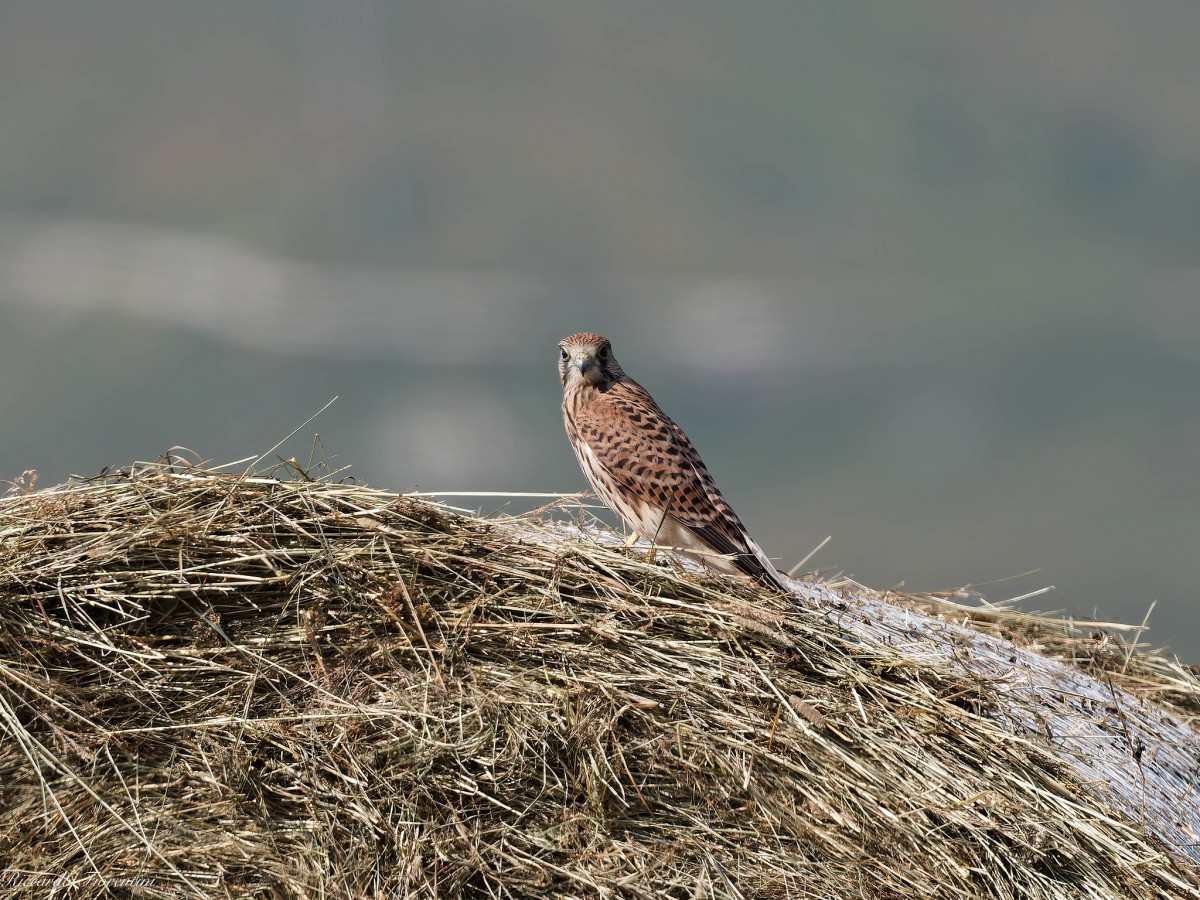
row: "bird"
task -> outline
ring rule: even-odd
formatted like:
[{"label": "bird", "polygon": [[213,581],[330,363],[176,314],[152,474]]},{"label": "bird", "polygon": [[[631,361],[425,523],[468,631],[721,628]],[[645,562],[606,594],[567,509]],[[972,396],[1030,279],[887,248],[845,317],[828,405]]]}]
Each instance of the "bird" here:
[{"label": "bird", "polygon": [[626,524],[634,536],[657,546],[671,546],[723,573],[748,576],[762,584],[789,591],[787,583],[755,541],[719,490],[688,436],[657,404],[649,392],[625,373],[613,353],[611,342],[602,335],[583,331],[560,340],[558,367],[563,389],[562,407],[565,429],[584,476],[601,500]]}]

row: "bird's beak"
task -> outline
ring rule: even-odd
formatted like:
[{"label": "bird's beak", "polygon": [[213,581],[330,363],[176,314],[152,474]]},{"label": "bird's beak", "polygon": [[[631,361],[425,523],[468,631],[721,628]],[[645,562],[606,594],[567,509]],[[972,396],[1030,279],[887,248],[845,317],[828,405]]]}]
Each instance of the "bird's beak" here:
[{"label": "bird's beak", "polygon": [[589,353],[585,351],[578,352],[574,359],[574,364],[579,370],[581,374],[585,373],[588,369],[596,364],[594,357]]}]

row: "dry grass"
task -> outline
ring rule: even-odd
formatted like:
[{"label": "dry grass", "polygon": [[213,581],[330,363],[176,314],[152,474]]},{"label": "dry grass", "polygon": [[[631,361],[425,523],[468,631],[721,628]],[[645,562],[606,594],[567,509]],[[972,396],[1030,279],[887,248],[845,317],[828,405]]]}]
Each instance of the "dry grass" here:
[{"label": "dry grass", "polygon": [[[1190,671],[1099,634],[1072,635],[1062,622],[997,611],[979,613],[934,597],[881,599],[856,585],[802,585],[791,599],[733,580],[699,576],[600,545],[542,520],[484,520],[424,501],[345,483],[237,477],[206,470],[151,466],[0,502],[0,897],[57,896],[461,897],[1200,898],[1191,769],[1162,782],[1157,767],[1187,767],[1200,688]],[[1068,706],[1022,694],[1024,683],[979,669],[993,654],[1004,666],[1076,679]],[[1095,709],[1092,684],[1113,697],[1109,709]],[[1071,739],[1109,748],[1080,755]]]}]

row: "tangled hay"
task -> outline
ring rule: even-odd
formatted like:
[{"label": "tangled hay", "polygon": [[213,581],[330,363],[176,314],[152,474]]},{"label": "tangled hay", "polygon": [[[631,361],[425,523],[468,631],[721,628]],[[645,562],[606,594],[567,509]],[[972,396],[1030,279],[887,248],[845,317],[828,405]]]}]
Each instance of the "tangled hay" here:
[{"label": "tangled hay", "polygon": [[0,501],[0,896],[241,897],[970,898],[1197,897],[1200,684],[1187,669],[1097,634],[998,610],[982,613],[935,598],[881,598],[858,586],[800,583],[791,598],[610,548],[545,519],[485,520],[413,497],[300,476],[292,481],[155,465]]}]

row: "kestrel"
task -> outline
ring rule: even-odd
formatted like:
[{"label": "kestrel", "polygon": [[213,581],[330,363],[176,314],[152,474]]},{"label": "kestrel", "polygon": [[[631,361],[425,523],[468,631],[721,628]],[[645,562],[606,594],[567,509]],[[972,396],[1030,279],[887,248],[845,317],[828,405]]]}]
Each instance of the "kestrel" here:
[{"label": "kestrel", "polygon": [[599,334],[577,333],[560,341],[559,372],[564,390],[563,411],[566,431],[586,479],[602,500],[639,537],[655,544],[675,547],[722,572],[747,575],[763,583],[788,590],[786,582],[749,534],[718,488],[686,434],[659,407],[649,393],[625,373],[613,355],[610,342]]}]

